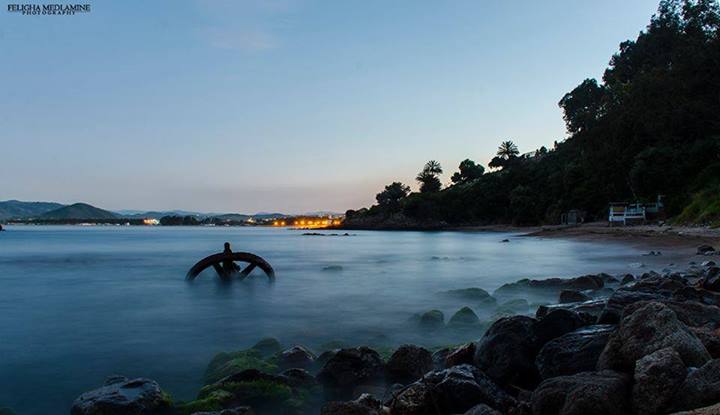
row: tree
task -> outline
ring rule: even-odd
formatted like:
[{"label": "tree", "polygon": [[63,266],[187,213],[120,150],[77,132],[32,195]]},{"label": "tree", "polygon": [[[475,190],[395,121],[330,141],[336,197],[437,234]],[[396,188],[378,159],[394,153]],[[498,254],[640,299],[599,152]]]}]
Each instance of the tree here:
[{"label": "tree", "polygon": [[596,79],[585,79],[581,84],[568,93],[564,95],[558,104],[564,110],[564,119],[566,123],[567,131],[572,134],[589,129],[602,115],[603,111],[604,87],[598,85]]},{"label": "tree", "polygon": [[509,141],[503,141],[499,147],[498,146],[497,156],[505,160],[508,160],[518,156],[519,152],[518,148],[512,141],[508,140]]},{"label": "tree", "polygon": [[391,209],[396,209],[399,205],[401,200],[407,197],[410,192],[410,187],[398,182],[394,182],[384,187],[384,190],[376,195],[376,199],[380,207]]},{"label": "tree", "polygon": [[427,193],[436,192],[440,190],[442,186],[438,176],[443,172],[440,164],[434,160],[430,160],[425,165],[422,171],[417,175],[416,179],[420,184],[420,193]]},{"label": "tree", "polygon": [[476,179],[480,177],[484,174],[484,166],[480,165],[469,159],[466,159],[460,163],[458,172],[454,173],[450,180],[454,183],[463,183],[471,181]]}]

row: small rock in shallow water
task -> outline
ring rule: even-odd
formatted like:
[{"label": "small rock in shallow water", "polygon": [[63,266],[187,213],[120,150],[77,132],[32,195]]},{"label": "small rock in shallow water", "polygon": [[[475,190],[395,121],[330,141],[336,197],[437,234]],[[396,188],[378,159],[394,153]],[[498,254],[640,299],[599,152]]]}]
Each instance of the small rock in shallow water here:
[{"label": "small rock in shallow water", "polygon": [[479,322],[479,318],[473,310],[468,307],[463,307],[454,314],[449,320],[448,325],[457,327],[460,326],[465,326],[477,324]]},{"label": "small rock in shallow water", "polygon": [[570,303],[587,301],[592,298],[578,291],[574,290],[561,290],[559,297],[559,303]]},{"label": "small rock in shallow water", "polygon": [[295,346],[280,353],[277,358],[277,363],[280,369],[284,370],[293,368],[308,369],[312,368],[315,360],[314,354],[302,346]]},{"label": "small rock in shallow water", "polygon": [[139,378],[131,380],[118,381],[94,390],[81,394],[74,402],[71,409],[71,415],[155,415],[169,413],[171,405],[169,398],[160,388],[157,382],[149,379]]},{"label": "small rock in shallow water", "polygon": [[343,270],[343,267],[339,265],[330,265],[322,268],[322,271],[331,272],[338,272]]},{"label": "small rock in shallow water", "polygon": [[419,324],[422,328],[431,330],[435,330],[444,327],[444,315],[441,311],[437,310],[431,310],[426,312],[420,316]]}]

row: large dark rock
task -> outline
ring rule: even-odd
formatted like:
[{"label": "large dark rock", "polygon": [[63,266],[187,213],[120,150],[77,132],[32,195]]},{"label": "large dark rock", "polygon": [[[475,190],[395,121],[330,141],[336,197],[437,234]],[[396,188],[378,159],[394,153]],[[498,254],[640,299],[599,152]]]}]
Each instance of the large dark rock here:
[{"label": "large dark rock", "polygon": [[720,292],[720,268],[713,265],[712,267],[705,270],[704,274],[700,282],[702,288],[715,292]]},{"label": "large dark rock", "polygon": [[573,311],[562,309],[557,309],[551,311],[534,324],[533,331],[534,336],[538,345],[541,346],[553,339],[575,330],[585,325],[584,321],[579,314]]},{"label": "large dark rock", "polygon": [[503,413],[507,413],[516,403],[515,399],[500,388],[489,378],[474,366],[470,365],[459,365],[445,370],[430,372],[422,379],[410,385],[396,396],[390,403],[390,410],[393,415],[425,415],[462,413],[479,404],[483,403]]},{"label": "large dark rock", "polygon": [[352,399],[353,391],[358,385],[376,385],[384,383],[384,366],[380,355],[375,351],[366,347],[358,347],[360,348],[341,349],[327,361],[316,377],[324,387],[326,396],[330,399],[345,400]]},{"label": "large dark rock", "polygon": [[[720,308],[715,306],[711,306],[692,301],[683,301],[659,300],[659,302],[665,305],[674,311],[678,319],[684,324],[690,327],[720,327]],[[624,316],[631,314],[637,310],[652,302],[642,301],[627,306],[624,310]]]},{"label": "large dark rock", "polygon": [[489,293],[483,289],[475,287],[470,288],[449,290],[438,293],[443,296],[454,298],[462,300],[477,301],[482,301],[490,297],[491,297]]},{"label": "large dark rock", "polygon": [[102,387],[82,394],[74,402],[71,409],[71,415],[152,415],[169,414],[171,403],[167,395],[163,393],[157,382],[149,379],[140,378],[129,380],[123,377],[114,377]]},{"label": "large dark rock", "polygon": [[274,355],[282,350],[282,346],[277,339],[271,337],[267,337],[262,339],[255,344],[251,349],[258,351],[264,358],[269,357]]},{"label": "large dark rock", "polygon": [[720,402],[720,359],[716,359],[708,362],[701,367],[690,371],[682,384],[677,391],[673,400],[673,409],[677,411],[684,410],[688,410],[708,406]]},{"label": "large dark rock", "polygon": [[569,303],[582,302],[586,301],[591,300],[591,297],[576,290],[561,290],[559,296],[559,303]]},{"label": "large dark rock", "polygon": [[667,347],[672,347],[677,351],[687,366],[699,366],[711,359],[708,352],[694,333],[684,324],[679,321],[674,311],[663,304],[655,302],[651,302],[623,318],[618,329],[611,337],[598,361],[598,369],[610,369],[628,372],[632,372],[636,361],[649,354]]},{"label": "large dark rock", "polygon": [[587,275],[578,277],[566,279],[562,278],[552,278],[540,280],[523,279],[513,283],[508,283],[503,285],[496,290],[494,296],[513,296],[519,294],[525,294],[530,291],[538,293],[553,294],[558,295],[560,291],[565,289],[576,290],[593,290],[601,288],[605,285],[601,277],[593,275]]},{"label": "large dark rock", "polygon": [[691,329],[700,340],[703,344],[710,355],[714,359],[720,358],[720,329],[715,329],[708,327],[691,327]]},{"label": "large dark rock", "polygon": [[635,367],[632,397],[633,409],[637,415],[652,415],[666,413],[675,393],[686,377],[686,368],[679,354],[673,348],[664,348],[645,356],[637,361]]},{"label": "large dark rock", "polygon": [[296,346],[283,351],[278,356],[277,363],[281,370],[293,368],[310,369],[314,366],[315,357],[313,353],[301,346]]},{"label": "large dark rock", "polygon": [[532,388],[537,384],[539,377],[534,362],[539,347],[534,335],[534,326],[537,320],[524,316],[513,316],[496,320],[477,344],[474,360],[475,365],[485,372],[490,378],[502,384],[512,384],[527,388]]},{"label": "large dark rock", "polygon": [[633,291],[623,288],[624,289],[617,290],[608,300],[604,310],[602,312],[598,318],[598,324],[618,324],[623,314],[623,310],[628,306],[634,303],[642,301],[651,301],[660,300],[664,298],[662,295],[655,293],[648,293],[640,291]]},{"label": "large dark rock", "polygon": [[344,402],[336,401],[327,402],[321,409],[320,415],[378,415],[383,414],[384,409],[382,403],[370,395],[368,394],[363,394],[357,400]]},{"label": "large dark rock", "polygon": [[573,375],[556,377],[544,380],[532,394],[532,415],[622,415],[631,413],[629,398],[630,380],[627,375],[611,371],[602,371],[598,372],[586,372]]},{"label": "large dark rock", "polygon": [[479,404],[468,410],[462,415],[502,415],[502,414],[489,406],[484,404]]},{"label": "large dark rock", "polygon": [[683,302],[692,301],[701,303],[707,305],[720,306],[720,293],[701,288],[691,287],[684,287],[677,290],[673,293],[672,299],[678,301]]},{"label": "large dark rock", "polygon": [[708,245],[701,245],[697,248],[696,253],[698,255],[705,255],[709,253],[713,253],[716,251],[715,250],[712,246]]},{"label": "large dark rock", "polygon": [[391,356],[386,365],[386,372],[387,380],[391,383],[400,383],[405,384],[410,383],[418,379],[433,369],[432,354],[424,348],[412,345],[402,345]]},{"label": "large dark rock", "polygon": [[613,325],[596,325],[582,328],[559,337],[545,344],[540,351],[536,359],[536,365],[543,380],[544,379],[559,376],[576,374],[581,372],[594,371],[598,360],[610,337],[617,327]]},{"label": "large dark rock", "polygon": [[476,346],[475,343],[469,343],[458,347],[454,349],[449,353],[447,355],[445,359],[445,367],[450,367],[463,364],[473,364],[474,355],[476,350]]},{"label": "large dark rock", "polygon": [[578,303],[556,304],[539,306],[536,313],[536,318],[542,318],[553,310],[562,309],[573,311],[579,314],[585,320],[590,323],[594,323],[606,307],[607,299],[596,299]]}]

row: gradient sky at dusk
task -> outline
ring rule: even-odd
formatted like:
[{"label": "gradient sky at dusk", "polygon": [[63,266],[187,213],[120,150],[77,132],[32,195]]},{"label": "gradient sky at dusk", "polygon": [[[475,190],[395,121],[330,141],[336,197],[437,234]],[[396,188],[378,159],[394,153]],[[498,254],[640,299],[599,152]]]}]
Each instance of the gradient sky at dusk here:
[{"label": "gradient sky at dusk", "polygon": [[621,41],[636,37],[656,10],[658,0],[460,1],[364,1],[91,0],[92,13],[73,16],[24,16],[8,13],[5,0],[0,16],[0,199],[43,200],[65,202],[83,201],[108,209],[186,209],[221,212],[344,210],[370,204],[382,186],[397,179],[412,185],[416,173],[429,158],[439,160],[445,169],[444,183],[461,160],[469,157],[486,165],[501,140],[513,139],[523,153],[566,136],[558,100],[586,77],[599,77]]}]

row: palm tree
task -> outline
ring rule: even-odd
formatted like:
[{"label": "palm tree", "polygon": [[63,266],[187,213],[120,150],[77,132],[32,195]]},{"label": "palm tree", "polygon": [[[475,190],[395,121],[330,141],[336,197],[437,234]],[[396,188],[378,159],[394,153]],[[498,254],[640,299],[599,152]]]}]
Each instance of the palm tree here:
[{"label": "palm tree", "polygon": [[509,141],[503,141],[499,147],[498,146],[497,156],[504,159],[510,159],[515,157],[519,155],[519,151],[516,145],[512,141],[508,140]]},{"label": "palm tree", "polygon": [[438,175],[443,173],[440,163],[434,160],[429,160],[425,165],[423,171],[434,175]]}]

